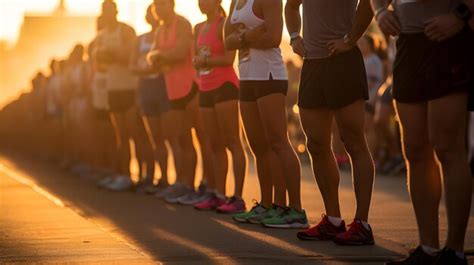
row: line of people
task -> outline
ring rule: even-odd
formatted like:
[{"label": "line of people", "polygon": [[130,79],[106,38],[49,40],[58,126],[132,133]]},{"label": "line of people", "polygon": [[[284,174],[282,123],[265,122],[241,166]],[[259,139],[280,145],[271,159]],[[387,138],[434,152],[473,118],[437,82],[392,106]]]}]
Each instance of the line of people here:
[{"label": "line of people", "polygon": [[[152,194],[168,202],[192,206],[199,210],[209,210],[231,214],[234,221],[257,224],[272,228],[301,228],[297,235],[300,240],[333,241],[340,245],[375,245],[369,215],[375,173],[374,160],[383,161],[382,170],[389,172],[403,165],[402,149],[406,158],[410,190],[420,233],[420,246],[406,259],[388,264],[467,264],[463,247],[470,208],[472,188],[466,150],[466,126],[469,94],[473,90],[474,73],[473,0],[390,1],[386,0],[288,0],[285,7],[280,0],[233,0],[227,15],[219,0],[198,0],[199,7],[207,19],[193,28],[188,20],[174,12],[174,0],[154,0],[145,14],[152,31],[137,37],[132,27],[117,20],[117,5],[112,0],[105,0],[97,24],[98,35],[88,47],[88,61],[81,59],[85,48],[77,46],[67,61],[52,62],[50,78],[39,75],[33,81],[33,96],[20,107],[39,110],[20,122],[33,124],[43,112],[49,114],[40,133],[29,137],[50,157],[61,153],[61,165],[80,175],[108,176],[99,181],[98,186],[113,191],[124,191],[133,188],[138,192]],[[285,20],[294,52],[304,58],[298,95],[298,110],[315,177],[326,209],[319,224],[310,228],[301,200],[301,164],[288,136],[287,99],[288,73],[279,49]],[[350,163],[357,206],[353,222],[347,226],[341,216],[338,188],[340,177],[338,165],[342,162]],[[365,33],[374,16],[384,34],[398,36],[393,71],[376,54],[376,40]],[[247,142],[254,157],[260,188],[260,200],[248,212],[242,195],[248,165],[245,149]],[[438,210],[441,193],[441,176],[443,176],[448,211],[448,238],[445,248],[440,251],[438,233]],[[393,99],[401,126],[402,146],[390,125]],[[130,139],[139,165],[139,180],[134,184],[130,171]],[[168,176],[168,157],[173,159],[177,182],[170,184]],[[198,153],[202,159],[202,182],[195,188]],[[230,163],[235,182],[233,191],[225,190]],[[161,173],[159,180],[155,181],[155,160]],[[234,69],[235,57],[238,61],[239,76]],[[386,154],[379,155],[380,145],[385,146]]]}]

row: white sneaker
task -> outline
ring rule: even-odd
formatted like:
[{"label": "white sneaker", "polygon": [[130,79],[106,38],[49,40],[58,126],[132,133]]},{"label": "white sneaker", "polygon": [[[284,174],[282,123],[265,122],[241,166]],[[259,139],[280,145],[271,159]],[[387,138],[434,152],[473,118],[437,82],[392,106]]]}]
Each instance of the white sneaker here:
[{"label": "white sneaker", "polygon": [[183,184],[177,183],[170,185],[162,190],[155,193],[154,196],[160,198],[160,199],[164,199],[166,197],[170,194],[174,192],[174,190],[180,188],[180,186]]},{"label": "white sneaker", "polygon": [[199,202],[202,196],[198,193],[193,190],[193,191],[190,192],[179,198],[178,199],[178,203],[182,204],[183,205],[190,206],[194,205]]},{"label": "white sneaker", "polygon": [[100,188],[106,188],[106,186],[110,184],[110,183],[114,181],[114,178],[110,176],[108,177],[103,178],[97,182],[97,186]]},{"label": "white sneaker", "polygon": [[178,203],[179,198],[180,198],[188,194],[188,193],[195,192],[193,189],[184,185],[182,185],[176,189],[165,197],[165,201],[168,203]]},{"label": "white sneaker", "polygon": [[113,181],[107,185],[106,186],[105,188],[111,191],[117,191],[117,192],[130,190],[133,186],[133,182],[131,180],[128,176],[120,176],[116,178]]}]

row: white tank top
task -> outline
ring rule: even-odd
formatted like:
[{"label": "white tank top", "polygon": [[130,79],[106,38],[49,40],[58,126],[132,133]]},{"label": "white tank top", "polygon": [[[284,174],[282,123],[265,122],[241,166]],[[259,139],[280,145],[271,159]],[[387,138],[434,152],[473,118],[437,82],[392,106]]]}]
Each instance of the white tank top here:
[{"label": "white tank top", "polygon": [[[280,48],[264,49],[265,50],[259,49],[249,48],[249,56],[247,60],[239,60],[239,72],[240,80],[270,80],[270,76],[275,80],[287,80],[288,78],[286,69],[283,60]],[[253,13],[253,7],[255,0],[247,0],[247,2],[241,9],[237,9],[238,4],[236,3],[231,19],[231,24],[244,24],[248,29],[252,29],[261,25],[265,22]]]}]

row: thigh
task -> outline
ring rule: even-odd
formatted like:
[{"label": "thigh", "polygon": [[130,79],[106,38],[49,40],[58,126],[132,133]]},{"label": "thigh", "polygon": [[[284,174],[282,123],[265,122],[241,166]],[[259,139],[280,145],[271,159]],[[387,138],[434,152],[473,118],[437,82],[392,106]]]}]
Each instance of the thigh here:
[{"label": "thigh", "polygon": [[402,143],[405,148],[405,152],[414,149],[418,146],[422,147],[423,146],[429,145],[428,120],[428,114],[427,103],[419,103],[415,104],[411,103],[402,103],[397,101],[395,107],[396,105],[396,111],[400,121],[400,126],[402,137]]},{"label": "thigh", "polygon": [[[365,104],[363,100],[359,100],[345,107],[339,109],[335,112],[335,116],[336,122],[338,126],[340,135],[343,142],[348,141],[358,140],[362,140],[364,138],[366,113],[365,110]],[[371,121],[367,121],[368,124]]]},{"label": "thigh", "polygon": [[308,141],[308,148],[312,151],[311,149],[314,145],[330,147],[331,145],[331,139],[332,131],[334,116],[334,112],[328,108],[320,109],[300,109],[300,114],[302,126]]},{"label": "thigh", "polygon": [[268,145],[262,121],[260,115],[258,106],[256,102],[245,102],[241,101],[240,104],[242,118],[244,126],[245,133],[248,141],[255,153],[256,148],[266,148]]},{"label": "thigh", "polygon": [[257,102],[258,108],[263,126],[268,137],[271,142],[289,138],[288,137],[287,122],[286,103],[286,99],[285,95],[278,93],[273,94],[260,98]]},{"label": "thigh", "polygon": [[220,103],[216,104],[215,108],[214,108],[217,119],[218,124],[221,137],[225,142],[227,144],[235,143],[240,141],[240,131],[239,106],[237,100],[231,100]]},{"label": "thigh", "polygon": [[467,122],[467,101],[468,97],[467,93],[457,93],[434,100],[428,102],[428,125],[430,138],[434,144],[444,143],[449,145],[464,146]]}]

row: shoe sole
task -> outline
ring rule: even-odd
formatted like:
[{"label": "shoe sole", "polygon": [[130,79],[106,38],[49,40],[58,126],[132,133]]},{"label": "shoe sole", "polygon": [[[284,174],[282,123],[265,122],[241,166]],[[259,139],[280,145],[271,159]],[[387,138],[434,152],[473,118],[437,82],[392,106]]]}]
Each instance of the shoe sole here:
[{"label": "shoe sole", "polygon": [[304,241],[333,241],[335,237],[327,238],[321,238],[313,237],[301,236],[297,234],[297,238]]},{"label": "shoe sole", "polygon": [[335,240],[333,240],[334,243],[341,246],[368,246],[375,245],[375,241],[369,242],[359,242],[355,243],[347,242],[343,242]]},{"label": "shoe sole", "polygon": [[294,223],[292,224],[275,225],[271,225],[262,223],[263,226],[269,228],[287,229],[305,229],[309,228],[309,224]]},{"label": "shoe sole", "polygon": [[250,223],[249,220],[245,219],[237,219],[239,218],[232,217],[232,218],[235,222],[242,223]]}]

